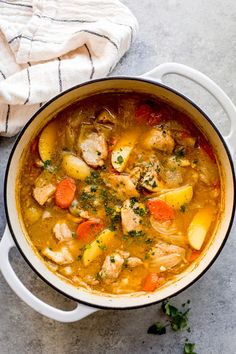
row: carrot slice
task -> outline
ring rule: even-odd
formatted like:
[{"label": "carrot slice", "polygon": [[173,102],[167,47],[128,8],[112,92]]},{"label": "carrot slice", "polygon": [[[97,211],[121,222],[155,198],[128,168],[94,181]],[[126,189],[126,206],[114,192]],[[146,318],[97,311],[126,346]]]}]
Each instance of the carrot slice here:
[{"label": "carrot slice", "polygon": [[75,195],[76,187],[75,181],[73,179],[68,177],[64,179],[57,185],[55,195],[55,201],[56,205],[63,209],[68,208],[73,200]]},{"label": "carrot slice", "polygon": [[150,212],[153,217],[161,222],[169,221],[170,220],[174,219],[174,215],[175,216],[173,208],[165,202],[159,199],[152,199],[147,202],[147,205]]},{"label": "carrot slice", "polygon": [[144,291],[154,291],[157,287],[159,284],[161,279],[159,277],[157,273],[153,272],[152,272],[148,274],[144,281],[143,290]]},{"label": "carrot slice", "polygon": [[89,242],[93,240],[95,235],[101,231],[103,227],[103,225],[101,221],[88,220],[78,225],[77,230],[76,228],[76,233],[79,239],[84,241]]},{"label": "carrot slice", "polygon": [[189,259],[190,262],[194,261],[196,259],[200,256],[201,252],[202,251],[197,251],[193,250]]}]

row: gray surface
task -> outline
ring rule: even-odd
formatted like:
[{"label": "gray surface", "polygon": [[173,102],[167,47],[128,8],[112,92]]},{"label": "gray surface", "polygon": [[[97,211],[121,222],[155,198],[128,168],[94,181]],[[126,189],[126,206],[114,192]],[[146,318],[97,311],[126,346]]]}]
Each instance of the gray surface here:
[{"label": "gray surface", "polygon": [[[192,308],[190,318],[192,333],[170,333],[159,337],[145,334],[148,326],[160,319],[159,305],[133,311],[100,311],[81,321],[73,324],[61,324],[41,316],[24,304],[10,289],[0,274],[0,353],[32,353],[36,354],[43,353],[150,353],[181,354],[186,336],[197,345],[197,353],[218,354],[236,354],[236,274],[235,263],[236,245],[234,224],[229,240],[216,262],[203,278],[192,287],[176,297],[173,301],[178,305],[190,298]],[[204,72],[216,81],[236,103],[236,69],[235,45],[236,39],[236,0],[216,0],[149,0],[143,1],[125,0],[124,3],[128,5],[137,17],[140,25],[139,35],[135,43],[116,68],[114,74],[140,74],[163,62],[174,61],[189,65]],[[41,298],[62,308],[73,308],[73,302],[66,300],[38,279],[21,258],[15,249],[12,253],[12,262],[20,277],[31,290]],[[204,109],[209,112],[221,130],[226,130],[227,125],[218,106],[204,91],[186,83],[180,79],[177,85],[173,79],[168,80],[199,101]],[[0,235],[4,231],[5,219],[3,207],[2,184],[6,162],[14,140],[0,138]]]}]

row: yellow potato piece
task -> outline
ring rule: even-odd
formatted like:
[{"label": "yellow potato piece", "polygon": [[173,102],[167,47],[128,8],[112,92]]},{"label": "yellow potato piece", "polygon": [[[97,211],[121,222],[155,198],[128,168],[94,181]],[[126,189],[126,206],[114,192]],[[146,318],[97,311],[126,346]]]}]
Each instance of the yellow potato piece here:
[{"label": "yellow potato piece", "polygon": [[67,154],[63,156],[62,164],[62,168],[64,169],[68,176],[73,178],[76,179],[83,180],[88,176],[89,176],[91,171],[87,164],[80,158],[76,156],[69,154]]},{"label": "yellow potato piece", "polygon": [[181,206],[190,202],[193,196],[193,189],[191,185],[186,185],[179,188],[173,189],[173,190],[159,196],[159,198],[167,203],[175,209],[179,210]]},{"label": "yellow potato piece", "polygon": [[104,229],[100,234],[92,243],[88,245],[85,251],[84,251],[82,259],[83,259],[84,266],[87,266],[93,261],[100,255],[102,254],[104,245],[106,247],[107,247],[113,242],[115,234],[114,232],[108,229]]},{"label": "yellow potato piece", "polygon": [[57,143],[57,130],[58,128],[57,123],[54,119],[54,121],[50,122],[43,130],[40,136],[38,148],[39,148],[39,153],[42,160],[43,161],[51,160],[54,152],[56,141]]},{"label": "yellow potato piece", "polygon": [[196,250],[200,250],[204,242],[207,233],[209,229],[212,222],[213,216],[213,209],[211,208],[203,208],[196,213],[191,222],[188,228],[188,239],[190,246]]},{"label": "yellow potato piece", "polygon": [[127,164],[128,160],[136,142],[138,136],[138,132],[128,132],[126,135],[121,138],[115,146],[112,152],[111,157],[112,166],[119,172],[122,172],[125,168]]}]

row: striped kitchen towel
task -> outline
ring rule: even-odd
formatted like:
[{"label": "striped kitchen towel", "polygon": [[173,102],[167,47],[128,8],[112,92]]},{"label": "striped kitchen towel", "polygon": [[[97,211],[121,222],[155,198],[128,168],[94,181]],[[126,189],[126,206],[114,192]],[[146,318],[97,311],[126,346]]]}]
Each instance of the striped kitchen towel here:
[{"label": "striped kitchen towel", "polygon": [[129,48],[136,34],[138,26],[137,21],[128,8],[117,0],[0,0],[0,136],[11,136],[17,133],[24,125],[35,111],[46,101],[60,92],[74,85],[90,79],[98,78],[109,74],[123,55]]}]

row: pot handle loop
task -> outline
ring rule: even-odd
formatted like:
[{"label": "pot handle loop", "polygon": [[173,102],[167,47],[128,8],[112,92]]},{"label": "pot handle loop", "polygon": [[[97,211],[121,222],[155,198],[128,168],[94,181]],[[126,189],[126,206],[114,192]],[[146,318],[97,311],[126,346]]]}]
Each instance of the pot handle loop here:
[{"label": "pot handle loop", "polygon": [[176,74],[186,78],[196,83],[202,87],[212,95],[217,101],[223,109],[227,115],[230,121],[231,126],[229,134],[224,136],[230,150],[233,157],[236,150],[236,108],[233,103],[223,90],[213,81],[208,77],[202,73],[192,68],[182,64],[174,63],[165,63],[158,66],[152,70],[142,75],[143,77],[151,79],[158,82],[163,83],[163,78],[170,74]]},{"label": "pot handle loop", "polygon": [[4,234],[0,243],[0,269],[5,279],[9,285],[18,296],[27,304],[36,311],[45,316],[54,320],[62,322],[74,322],[79,320],[89,315],[94,312],[98,311],[98,309],[81,304],[77,304],[77,306],[74,310],[68,311],[61,310],[49,305],[45,303],[30,292],[24,285],[17,276],[12,267],[9,260],[9,253],[11,249],[16,246],[11,236],[8,226],[6,226]]}]

